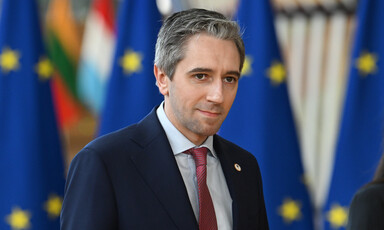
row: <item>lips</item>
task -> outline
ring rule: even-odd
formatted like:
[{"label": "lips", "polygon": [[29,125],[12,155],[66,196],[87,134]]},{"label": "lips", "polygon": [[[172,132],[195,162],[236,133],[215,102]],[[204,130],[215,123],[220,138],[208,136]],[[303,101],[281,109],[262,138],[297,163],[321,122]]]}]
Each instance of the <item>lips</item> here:
[{"label": "lips", "polygon": [[217,117],[222,113],[217,111],[216,111],[200,110],[198,110],[206,116],[211,117]]}]

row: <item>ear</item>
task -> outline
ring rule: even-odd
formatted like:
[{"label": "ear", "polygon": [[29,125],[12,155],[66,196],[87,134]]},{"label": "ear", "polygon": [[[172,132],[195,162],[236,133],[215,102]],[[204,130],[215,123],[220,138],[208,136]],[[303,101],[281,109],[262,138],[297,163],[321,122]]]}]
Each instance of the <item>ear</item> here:
[{"label": "ear", "polygon": [[161,69],[156,66],[158,65],[154,65],[154,73],[156,80],[156,85],[158,86],[160,93],[164,95],[164,96],[168,95],[169,89],[168,91],[169,83],[170,79],[168,77]]}]

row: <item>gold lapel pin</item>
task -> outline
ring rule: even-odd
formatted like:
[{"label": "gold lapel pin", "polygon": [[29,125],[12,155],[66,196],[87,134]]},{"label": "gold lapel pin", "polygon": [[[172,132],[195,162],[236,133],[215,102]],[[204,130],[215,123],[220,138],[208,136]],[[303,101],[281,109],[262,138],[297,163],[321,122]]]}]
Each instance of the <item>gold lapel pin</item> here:
[{"label": "gold lapel pin", "polygon": [[234,166],[236,170],[240,172],[241,170],[241,168],[239,164],[235,163]]}]

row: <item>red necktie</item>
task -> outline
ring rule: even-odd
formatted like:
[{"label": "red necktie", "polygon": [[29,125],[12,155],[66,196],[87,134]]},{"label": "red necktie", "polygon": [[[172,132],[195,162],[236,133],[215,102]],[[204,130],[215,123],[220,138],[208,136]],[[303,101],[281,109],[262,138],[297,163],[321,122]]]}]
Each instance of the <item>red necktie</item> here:
[{"label": "red necktie", "polygon": [[207,155],[208,149],[205,147],[201,147],[199,148],[193,148],[186,151],[185,153],[192,155],[195,161],[196,167],[196,173],[198,185],[199,197],[199,230],[217,230],[217,223],[213,204],[207,185],[206,181],[207,175]]}]

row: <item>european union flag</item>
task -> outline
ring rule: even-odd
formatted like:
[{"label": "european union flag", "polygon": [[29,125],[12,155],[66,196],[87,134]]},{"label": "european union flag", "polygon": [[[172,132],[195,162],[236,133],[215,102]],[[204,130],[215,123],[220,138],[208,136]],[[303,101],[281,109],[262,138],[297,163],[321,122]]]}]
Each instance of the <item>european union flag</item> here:
[{"label": "european union flag", "polygon": [[45,55],[41,34],[37,5],[35,1],[13,0],[3,0],[0,22],[0,182],[1,186],[0,193],[0,229],[4,230],[11,229],[31,229],[48,230],[59,229],[59,218],[64,187],[64,172],[59,138],[52,101],[50,87],[50,77],[53,71],[52,65]]},{"label": "european union flag", "polygon": [[308,230],[313,229],[312,210],[304,178],[298,141],[289,100],[286,81],[286,72],[281,58],[274,28],[272,10],[268,0],[241,0],[237,15],[237,19],[241,27],[245,30],[243,36],[246,52],[246,59],[239,85],[237,96],[230,112],[220,131],[221,135],[228,138],[255,155],[260,165],[263,181],[266,206],[270,229],[302,229]]},{"label": "european union flag", "polygon": [[163,98],[155,84],[155,78],[153,74],[153,64],[157,34],[160,28],[162,22],[162,18],[157,8],[156,1],[128,0],[124,0],[120,7],[117,25],[117,43],[112,70],[112,74],[108,83],[105,103],[102,110],[99,134],[105,134],[123,127],[130,124],[137,122],[148,113],[153,107],[161,102]]},{"label": "european union flag", "polygon": [[384,1],[368,0],[360,0],[359,3],[356,21],[357,25],[352,56],[350,63],[351,69],[350,70],[342,119],[340,130],[339,139],[337,144],[333,174],[327,201],[324,208],[325,229],[344,229],[347,223],[348,207],[352,199],[353,195],[360,187],[369,182],[372,178],[383,150],[384,106],[384,44],[383,40],[384,34],[384,16],[383,12],[384,6]]}]

